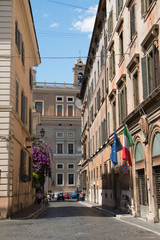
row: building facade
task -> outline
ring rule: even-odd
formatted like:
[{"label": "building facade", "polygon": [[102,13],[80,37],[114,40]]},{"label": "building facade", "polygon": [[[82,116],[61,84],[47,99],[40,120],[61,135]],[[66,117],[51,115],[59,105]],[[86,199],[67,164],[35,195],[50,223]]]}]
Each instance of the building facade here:
[{"label": "building facade", "polygon": [[0,218],[4,218],[20,210],[33,204],[35,197],[34,191],[32,188],[32,159],[31,142],[29,141],[32,131],[32,66],[39,66],[40,60],[39,52],[31,8],[30,1],[22,0],[7,0],[5,1],[0,1]]},{"label": "building facade", "polygon": [[80,88],[85,66],[80,57],[76,63],[73,69],[74,75],[74,84],[64,83],[41,83],[35,82],[34,84],[33,93],[35,112],[39,112],[41,116],[41,123],[37,125],[36,130],[37,136],[41,138],[40,131],[43,129],[45,132],[43,139],[43,141],[51,145],[53,149],[53,157],[54,157],[52,169],[52,179],[46,180],[48,187],[44,187],[46,191],[57,192],[73,192],[77,187],[80,187],[80,182],[79,175],[78,164],[81,158],[81,144],[80,140],[81,132],[81,115],[80,104],[77,109],[76,103],[77,95],[80,91]]},{"label": "building facade", "polygon": [[[148,0],[106,1],[100,1],[96,20],[90,45],[80,96],[83,103],[82,110],[82,133],[83,157],[81,161],[83,182],[83,187],[89,200],[97,203],[115,208],[119,208],[127,211],[126,207],[125,200],[129,199],[131,213],[135,216],[140,216],[150,221],[156,222],[160,221],[160,119],[159,115],[160,107],[160,87],[159,66],[160,68],[159,49],[160,36],[159,32],[160,22],[159,16],[160,2],[155,0],[149,1]],[[111,148],[115,131],[123,143],[123,137],[124,123],[126,123],[135,142],[134,146],[130,148],[132,166],[122,159],[122,151],[117,152],[118,163],[115,168],[110,158]],[[127,170],[122,172],[123,166]]]}]

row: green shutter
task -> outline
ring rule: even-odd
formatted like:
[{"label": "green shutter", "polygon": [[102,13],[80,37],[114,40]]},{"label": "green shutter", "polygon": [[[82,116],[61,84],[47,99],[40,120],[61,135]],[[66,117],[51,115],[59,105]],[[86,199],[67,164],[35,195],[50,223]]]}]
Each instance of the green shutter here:
[{"label": "green shutter", "polygon": [[149,93],[148,80],[148,68],[147,59],[147,55],[145,56],[142,58],[141,57],[142,72],[143,89],[143,96],[144,100],[148,95]]},{"label": "green shutter", "polygon": [[141,0],[141,13],[142,17],[145,11],[145,0]]},{"label": "green shutter", "polygon": [[122,115],[121,102],[121,93],[118,93],[118,103],[119,117],[119,125],[121,125],[122,119]]}]

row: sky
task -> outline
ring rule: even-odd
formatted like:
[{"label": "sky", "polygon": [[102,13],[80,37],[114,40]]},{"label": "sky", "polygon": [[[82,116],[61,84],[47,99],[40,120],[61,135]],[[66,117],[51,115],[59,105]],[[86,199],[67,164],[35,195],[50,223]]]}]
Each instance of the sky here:
[{"label": "sky", "polygon": [[[72,69],[74,66],[78,57],[87,57],[96,15],[97,10],[98,6],[99,0],[34,0],[30,0],[31,4],[35,27],[39,48],[41,59],[41,64],[37,67],[33,68],[37,71],[36,80],[38,82],[48,82],[73,83],[73,71]],[[85,61],[86,61],[86,58],[81,58]]]}]

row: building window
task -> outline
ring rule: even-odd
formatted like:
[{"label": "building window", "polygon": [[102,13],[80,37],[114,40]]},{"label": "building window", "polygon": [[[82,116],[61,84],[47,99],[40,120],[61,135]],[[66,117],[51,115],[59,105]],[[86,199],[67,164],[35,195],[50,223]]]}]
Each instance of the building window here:
[{"label": "building window", "polygon": [[56,96],[56,102],[63,102],[63,96]]},{"label": "building window", "polygon": [[25,53],[24,48],[24,44],[22,40],[22,35],[19,30],[18,26],[18,22],[16,20],[15,25],[15,40],[18,52],[19,52],[20,55],[21,53],[21,60],[24,67],[24,58],[25,60],[24,53]]},{"label": "building window", "polygon": [[131,39],[132,41],[134,34],[135,36],[136,30],[136,21],[135,8],[135,4],[133,5],[132,6],[130,10],[130,33]]},{"label": "building window", "polygon": [[64,138],[64,132],[56,132],[56,138]]},{"label": "building window", "polygon": [[79,73],[78,74],[78,84],[81,84],[83,79],[83,73],[81,72]]},{"label": "building window", "polygon": [[127,94],[126,85],[123,85],[121,89],[120,89],[118,94],[119,106],[119,125],[123,124],[122,123],[122,122],[127,115]]},{"label": "building window", "polygon": [[16,112],[19,113],[19,83],[17,79],[16,82]]},{"label": "building window", "polygon": [[44,103],[41,101],[35,101],[35,108],[36,112],[38,112],[42,115],[44,115]]},{"label": "building window", "polygon": [[98,59],[97,66],[97,68],[98,78],[100,74],[100,70],[99,61]]},{"label": "building window", "polygon": [[96,169],[96,176],[98,180],[98,166]]},{"label": "building window", "polygon": [[68,154],[73,154],[74,150],[74,146],[73,143],[69,143],[68,146]]},{"label": "building window", "polygon": [[68,116],[71,117],[73,116],[73,105],[68,105]]},{"label": "building window", "polygon": [[20,180],[23,180],[23,176],[26,174],[26,151],[25,153],[23,149],[21,150],[20,161]]},{"label": "building window", "polygon": [[97,108],[99,111],[101,98],[100,91],[100,87],[97,92]]},{"label": "building window", "polygon": [[143,97],[144,99],[153,92],[154,89],[160,85],[159,70],[159,52],[157,48],[153,42],[151,50],[141,59],[142,66],[142,70],[143,88]]},{"label": "building window", "polygon": [[29,82],[30,88],[32,91],[33,79],[32,70],[30,68],[29,73]]},{"label": "building window", "polygon": [[111,10],[110,14],[109,12],[108,26],[108,40],[110,40],[113,30],[113,10]]},{"label": "building window", "polygon": [[24,124],[27,124],[27,120],[28,106],[28,98],[24,95],[24,91],[22,91],[21,94],[21,119]]},{"label": "building window", "polygon": [[146,12],[147,14],[147,12],[149,9],[152,3],[156,1],[154,0],[141,0],[141,9],[142,17]]},{"label": "building window", "polygon": [[123,43],[123,31],[122,31],[119,36],[119,44],[120,58],[120,62],[123,56],[124,56]]},{"label": "building window", "polygon": [[74,169],[75,168],[75,164],[69,163],[68,165],[68,169]]},{"label": "building window", "polygon": [[116,129],[116,102],[117,101],[113,100],[112,105],[112,117],[113,127],[113,131],[117,130]]},{"label": "building window", "polygon": [[139,141],[136,146],[135,160],[137,162],[145,159],[144,154],[143,148],[141,143]]},{"label": "building window", "polygon": [[138,82],[138,71],[136,71],[133,75],[133,89],[134,103],[134,108],[138,106],[139,102],[139,94],[138,89],[139,91]]},{"label": "building window", "polygon": [[64,182],[64,174],[60,173],[57,173],[57,185],[64,185],[63,180]]},{"label": "building window", "polygon": [[160,134],[158,131],[155,135],[153,142],[152,155],[152,157],[155,157],[160,156],[160,146],[159,148],[160,144]]},{"label": "building window", "polygon": [[93,120],[93,106],[91,106],[90,111],[90,124]]},{"label": "building window", "polygon": [[74,132],[68,132],[67,134],[68,138],[74,138],[75,135]]},{"label": "building window", "polygon": [[32,164],[32,159],[33,158],[29,157],[29,166],[28,171],[29,181],[33,180],[32,179],[32,166],[33,162]]},{"label": "building window", "polygon": [[101,52],[101,56],[100,60],[101,60],[100,64],[101,68],[102,69],[104,61],[104,47],[102,46]]},{"label": "building window", "polygon": [[57,105],[57,116],[62,116],[62,105]]},{"label": "building window", "polygon": [[64,164],[58,163],[56,165],[56,169],[64,169]]},{"label": "building window", "polygon": [[32,134],[32,111],[33,110],[29,109],[29,133]]},{"label": "building window", "polygon": [[117,20],[118,18],[123,6],[123,0],[116,0],[116,16]]},{"label": "building window", "polygon": [[74,102],[74,97],[72,97],[68,96],[67,98],[67,102]]},{"label": "building window", "polygon": [[109,72],[110,76],[110,80],[112,80],[112,79],[115,75],[115,53],[113,47],[112,47],[111,51],[110,55],[111,54],[109,58],[109,70],[110,68]]},{"label": "building window", "polygon": [[68,176],[68,185],[75,185],[75,174],[71,173],[69,173]]},{"label": "building window", "polygon": [[61,143],[57,143],[57,154],[63,154],[63,144]]}]

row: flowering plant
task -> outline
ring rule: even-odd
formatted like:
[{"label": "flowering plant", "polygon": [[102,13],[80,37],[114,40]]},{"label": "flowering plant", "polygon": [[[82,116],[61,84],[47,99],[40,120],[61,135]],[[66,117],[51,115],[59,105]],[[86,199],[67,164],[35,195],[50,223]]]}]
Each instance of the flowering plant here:
[{"label": "flowering plant", "polygon": [[35,140],[37,141],[33,141],[32,145],[33,159],[33,168],[35,173],[40,176],[41,175],[45,176],[43,175],[45,174],[51,176],[51,163],[53,159],[53,154],[51,146],[45,143],[39,142],[41,141]]}]

